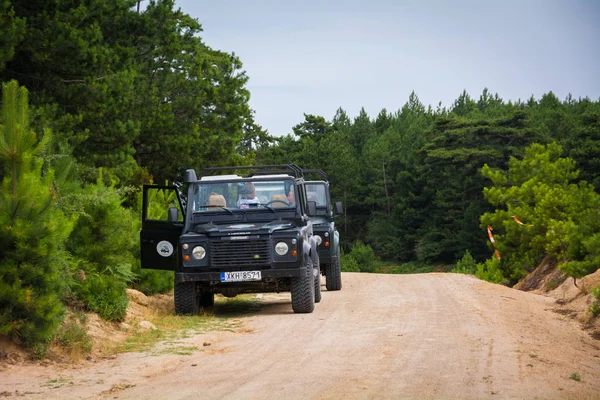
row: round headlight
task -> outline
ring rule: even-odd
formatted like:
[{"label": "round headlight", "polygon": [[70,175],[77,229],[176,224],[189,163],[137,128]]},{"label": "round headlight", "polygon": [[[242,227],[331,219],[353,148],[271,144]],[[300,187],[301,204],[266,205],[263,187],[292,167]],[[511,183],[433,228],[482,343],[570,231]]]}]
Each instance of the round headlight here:
[{"label": "round headlight", "polygon": [[204,258],[206,254],[206,251],[204,247],[200,246],[195,246],[192,252],[193,257],[198,260],[200,260]]},{"label": "round headlight", "polygon": [[284,242],[278,242],[275,247],[275,250],[278,255],[282,256],[288,253],[288,245]]}]

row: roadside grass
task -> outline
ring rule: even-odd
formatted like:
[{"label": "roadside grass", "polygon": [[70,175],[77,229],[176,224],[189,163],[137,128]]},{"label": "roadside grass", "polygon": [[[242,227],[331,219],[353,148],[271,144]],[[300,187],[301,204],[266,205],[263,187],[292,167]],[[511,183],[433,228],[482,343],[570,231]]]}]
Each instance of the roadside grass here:
[{"label": "roadside grass", "polygon": [[389,262],[377,261],[375,262],[376,268],[376,272],[394,274],[415,274],[420,273],[443,272],[450,272],[454,266],[450,265],[430,265],[417,262],[410,262],[399,264],[390,264]]},{"label": "roadside grass", "polygon": [[392,262],[375,259],[371,261],[370,266],[360,265],[356,264],[356,269],[346,269],[342,268],[343,272],[381,273],[386,274],[412,274],[438,272],[449,272],[453,270],[453,265],[431,265],[417,262],[417,261],[398,264]]},{"label": "roadside grass", "polygon": [[75,361],[82,358],[92,350],[92,342],[87,334],[86,329],[87,318],[84,312],[76,312],[68,315],[63,322],[57,331],[55,338],[56,343],[66,351],[70,360]]},{"label": "roadside grass", "polygon": [[[172,314],[150,316],[146,319],[156,325],[157,330],[145,330],[133,329],[131,337],[126,338],[124,342],[117,344],[111,353],[142,352],[149,352],[156,355],[163,354],[191,355],[198,348],[180,341],[198,334],[216,331],[224,331],[235,332],[241,325],[239,318],[256,311],[259,307],[258,300],[255,295],[240,295],[234,298],[219,297],[216,301],[214,307],[203,310],[197,315],[180,316]],[[156,347],[161,342],[160,348]]]},{"label": "roadside grass", "polygon": [[59,388],[66,385],[72,386],[75,383],[71,380],[62,378],[57,379],[48,380],[45,384],[41,385],[43,386],[49,387],[53,389]]},{"label": "roadside grass", "polygon": [[572,380],[579,382],[581,381],[581,378],[579,374],[577,373],[573,373],[569,378]]}]

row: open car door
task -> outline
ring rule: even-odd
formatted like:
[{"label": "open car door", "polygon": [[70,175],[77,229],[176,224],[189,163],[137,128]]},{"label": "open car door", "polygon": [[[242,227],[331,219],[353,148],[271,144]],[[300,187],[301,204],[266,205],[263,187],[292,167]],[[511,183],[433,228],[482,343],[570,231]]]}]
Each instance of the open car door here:
[{"label": "open car door", "polygon": [[175,271],[179,261],[179,239],[184,226],[184,211],[176,186],[143,185],[142,228],[140,234],[141,256],[141,267],[147,269],[170,270]]}]

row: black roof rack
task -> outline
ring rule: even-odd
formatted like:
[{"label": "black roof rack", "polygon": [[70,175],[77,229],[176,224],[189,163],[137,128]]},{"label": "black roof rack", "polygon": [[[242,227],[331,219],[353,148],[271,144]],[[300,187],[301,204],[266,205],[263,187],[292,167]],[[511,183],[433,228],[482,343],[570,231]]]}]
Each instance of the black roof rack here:
[{"label": "black roof rack", "polygon": [[325,181],[328,181],[328,177],[326,173],[322,170],[318,169],[304,169],[302,170],[303,174],[308,174],[312,173],[317,174],[324,178]]},{"label": "black roof rack", "polygon": [[239,166],[217,167],[207,168],[202,171],[202,175],[211,175],[217,172],[222,171],[231,171],[240,169],[249,170],[258,170],[249,174],[250,176],[280,173],[284,171],[291,172],[294,177],[299,178],[303,178],[303,170],[295,164],[278,164],[276,165],[268,165],[246,166]]}]

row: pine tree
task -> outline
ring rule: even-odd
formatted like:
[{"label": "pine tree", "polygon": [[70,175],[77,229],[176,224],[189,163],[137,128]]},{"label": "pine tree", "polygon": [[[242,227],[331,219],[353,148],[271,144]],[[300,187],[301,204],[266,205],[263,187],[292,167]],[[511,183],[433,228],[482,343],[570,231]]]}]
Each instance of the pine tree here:
[{"label": "pine tree", "polygon": [[11,337],[34,349],[38,355],[44,355],[47,344],[63,318],[64,310],[60,297],[63,288],[61,272],[65,269],[67,258],[63,245],[74,224],[56,206],[56,191],[53,185],[53,170],[43,168],[43,155],[51,140],[51,133],[46,129],[41,139],[29,129],[28,95],[26,90],[13,81],[3,85],[2,119],[0,126],[0,158],[2,165],[0,196],[0,303],[0,335]]}]

